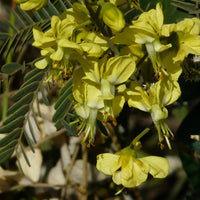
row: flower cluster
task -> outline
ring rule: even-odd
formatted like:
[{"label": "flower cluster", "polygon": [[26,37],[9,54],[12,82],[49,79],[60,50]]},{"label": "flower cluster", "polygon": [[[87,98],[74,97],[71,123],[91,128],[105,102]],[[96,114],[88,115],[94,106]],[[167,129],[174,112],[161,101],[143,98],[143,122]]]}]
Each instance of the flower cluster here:
[{"label": "flower cluster", "polygon": [[[113,1],[105,2],[102,0],[95,4],[88,1],[86,5],[75,3],[72,8],[68,9],[62,17],[53,16],[51,20],[51,25],[50,29],[44,32],[38,27],[34,27],[33,32],[34,40],[33,45],[41,50],[41,56],[43,57],[34,64],[39,69],[48,68],[49,74],[46,81],[60,81],[61,87],[69,77],[73,76],[73,96],[74,108],[80,119],[78,127],[79,133],[83,135],[83,142],[88,140],[90,144],[94,144],[96,131],[96,121],[99,120],[105,125],[110,122],[115,126],[117,125],[116,118],[120,113],[126,101],[129,106],[149,113],[156,128],[158,133],[158,143],[164,148],[164,139],[171,150],[170,139],[174,135],[166,123],[168,113],[167,106],[175,102],[180,97],[181,92],[178,80],[182,72],[181,64],[189,54],[200,55],[200,20],[196,18],[185,19],[177,23],[169,24],[164,24],[164,17],[162,9],[162,5],[158,3],[155,8],[141,14],[137,20],[133,20],[130,24],[126,23],[124,16],[118,6],[119,1]],[[97,164],[97,168],[104,173],[113,176],[113,181],[117,184],[121,184],[125,187],[134,187],[139,185],[146,180],[148,173],[157,178],[163,178],[167,175],[169,166],[167,160],[163,158],[153,156],[149,156],[144,158],[138,158],[137,151],[141,145],[137,137],[128,147],[114,154],[102,154],[98,156]],[[35,6],[38,10],[47,1],[39,1],[42,3]],[[139,2],[130,4],[139,10]],[[21,7],[25,4],[32,1],[19,1]],[[136,75],[141,77],[138,80]],[[162,164],[162,168],[158,166]]]}]

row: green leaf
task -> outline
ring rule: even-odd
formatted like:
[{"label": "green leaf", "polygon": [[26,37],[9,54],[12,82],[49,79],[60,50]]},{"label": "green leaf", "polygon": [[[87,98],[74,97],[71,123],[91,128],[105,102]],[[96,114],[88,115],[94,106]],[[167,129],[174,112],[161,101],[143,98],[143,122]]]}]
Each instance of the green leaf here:
[{"label": "green leaf", "polygon": [[36,76],[38,73],[42,73],[43,71],[43,74],[45,70],[41,70],[36,68],[32,70],[24,76],[24,82],[25,82],[29,81],[32,77]]},{"label": "green leaf", "polygon": [[33,99],[34,93],[32,92],[26,95],[18,101],[8,109],[8,114],[10,114],[14,112],[20,108],[18,107],[24,106],[22,105],[29,104]]},{"label": "green leaf", "polygon": [[11,122],[13,121],[20,116],[24,116],[28,111],[29,109],[29,105],[25,105],[21,107],[18,107],[20,108],[11,115],[4,120],[6,121],[3,121],[3,124],[6,125]]},{"label": "green leaf", "polygon": [[12,131],[16,128],[21,126],[23,123],[25,119],[25,118],[26,117],[22,116],[16,119],[10,123],[0,128],[0,133],[8,133]]},{"label": "green leaf", "polygon": [[23,85],[19,88],[23,88],[33,82],[37,81],[41,81],[44,75],[44,71],[41,71],[35,74],[27,80],[23,83],[25,84],[21,84]]},{"label": "green leaf", "polygon": [[59,130],[63,127],[63,126],[60,120],[58,120],[55,124],[56,129]]},{"label": "green leaf", "polygon": [[17,159],[18,167],[22,175],[25,176],[25,175],[22,168],[19,158],[18,154],[16,154]]},{"label": "green leaf", "polygon": [[2,66],[1,71],[6,74],[11,75],[12,75],[18,71],[22,69],[22,65],[18,63],[12,62],[10,63],[8,63]]},{"label": "green leaf", "polygon": [[24,131],[24,135],[29,146],[33,153],[35,153],[35,151],[31,141],[29,137],[26,132],[27,131]]},{"label": "green leaf", "polygon": [[10,158],[13,153],[15,149],[15,147],[8,149],[5,151],[0,151],[0,164],[1,164],[9,158]]},{"label": "green leaf", "polygon": [[34,133],[34,128],[33,130],[32,124],[29,117],[28,118],[28,122],[29,128],[32,138],[35,144],[36,143],[37,143]]},{"label": "green leaf", "polygon": [[55,122],[62,118],[65,118],[63,117],[67,114],[67,110],[70,108],[71,104],[70,100],[68,98],[64,101],[63,101],[57,109],[53,117],[53,122]]},{"label": "green leaf", "polygon": [[35,124],[39,131],[40,131],[40,127],[37,119],[36,116],[34,109],[32,107],[32,113]]},{"label": "green leaf", "polygon": [[18,129],[15,129],[10,133],[4,137],[4,138],[0,140],[0,147],[2,147],[6,145],[12,141],[18,138],[19,138],[20,135],[22,130],[21,128],[16,128]]},{"label": "green leaf", "polygon": [[12,99],[16,101],[28,94],[28,93],[33,92],[38,88],[39,82],[37,81],[34,82],[28,85],[23,88],[20,88],[18,92],[14,95],[13,94]]},{"label": "green leaf", "polygon": [[20,143],[21,150],[26,162],[27,163],[30,168],[31,166],[31,165],[27,156],[24,149],[23,145]]},{"label": "green leaf", "polygon": [[66,130],[66,135],[69,136],[74,136],[78,133],[74,130],[72,129],[75,127],[70,126],[65,120],[61,120],[61,121],[63,125]]},{"label": "green leaf", "polygon": [[13,140],[5,146],[2,148],[1,147],[0,153],[7,150],[7,149],[15,147],[18,143],[18,140],[16,139],[14,140]]},{"label": "green leaf", "polygon": [[44,104],[48,106],[49,104],[48,98],[46,96],[45,92],[44,87],[41,87],[40,92],[41,90],[42,97]]},{"label": "green leaf", "polygon": [[60,96],[56,103],[54,107],[56,109],[59,107],[62,102],[67,101],[68,101],[68,97],[72,92],[72,86],[67,87],[69,88],[65,88],[65,92]]}]

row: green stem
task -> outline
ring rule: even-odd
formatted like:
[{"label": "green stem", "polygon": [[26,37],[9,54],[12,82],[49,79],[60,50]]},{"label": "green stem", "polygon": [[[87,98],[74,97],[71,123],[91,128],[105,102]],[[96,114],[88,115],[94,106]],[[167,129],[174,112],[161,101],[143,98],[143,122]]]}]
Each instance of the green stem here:
[{"label": "green stem", "polygon": [[132,145],[134,146],[136,143],[138,141],[147,133],[150,131],[150,128],[146,128],[136,137],[135,137],[131,144]]}]

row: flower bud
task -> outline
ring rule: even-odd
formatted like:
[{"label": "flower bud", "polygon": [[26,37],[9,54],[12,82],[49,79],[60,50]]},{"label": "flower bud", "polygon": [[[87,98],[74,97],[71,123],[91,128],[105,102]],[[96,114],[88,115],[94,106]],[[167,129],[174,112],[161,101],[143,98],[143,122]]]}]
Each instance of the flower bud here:
[{"label": "flower bud", "polygon": [[110,30],[117,32],[121,31],[124,27],[125,26],[125,22],[122,12],[114,5],[110,3],[106,3],[102,5],[101,13],[104,23],[112,29]]},{"label": "flower bud", "polygon": [[20,8],[23,10],[27,11],[32,10],[36,11],[41,9],[42,8],[46,5],[48,0],[39,0],[41,1],[37,0],[39,1],[33,0],[16,0],[14,1],[18,4],[20,4]]}]

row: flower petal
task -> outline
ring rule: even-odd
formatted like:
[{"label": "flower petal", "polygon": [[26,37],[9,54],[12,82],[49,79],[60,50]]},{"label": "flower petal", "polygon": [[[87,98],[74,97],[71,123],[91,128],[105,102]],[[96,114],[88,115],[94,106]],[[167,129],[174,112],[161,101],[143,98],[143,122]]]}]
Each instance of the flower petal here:
[{"label": "flower petal", "polygon": [[148,176],[148,170],[147,170],[145,165],[137,159],[132,158],[128,157],[130,158],[127,160],[122,160],[125,161],[122,166],[121,173],[121,181],[122,185],[128,188],[135,187],[139,185],[145,181],[147,181],[146,180]]},{"label": "flower petal", "polygon": [[64,49],[62,47],[58,47],[56,51],[50,55],[50,58],[55,61],[61,61],[63,57],[64,53]]},{"label": "flower petal", "polygon": [[106,70],[104,74],[103,73],[103,78],[108,80],[109,81],[113,84],[115,85],[118,84],[125,82],[135,71],[136,69],[136,65],[135,60],[132,56],[128,55],[125,56],[113,57],[109,59],[106,66]]},{"label": "flower petal", "polygon": [[92,57],[100,57],[102,55],[103,51],[103,50],[98,44],[90,43],[83,43],[79,45],[83,48],[83,51],[87,52],[89,57],[91,56]]},{"label": "flower petal", "polygon": [[47,66],[49,62],[47,58],[44,58],[40,60],[35,63],[35,66],[39,69],[45,69]]},{"label": "flower petal", "polygon": [[105,174],[109,175],[113,175],[113,173],[121,167],[120,156],[120,155],[113,154],[109,153],[102,153],[104,154],[99,154],[97,157],[97,162],[96,166],[98,170]]},{"label": "flower petal", "polygon": [[148,165],[149,165],[149,173],[155,178],[164,178],[168,175],[169,169],[169,164],[167,159],[165,158],[160,157],[156,156],[147,156],[149,157],[139,158],[138,158],[139,160]]}]

